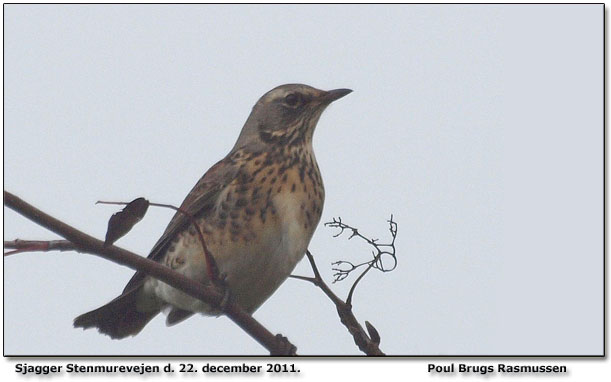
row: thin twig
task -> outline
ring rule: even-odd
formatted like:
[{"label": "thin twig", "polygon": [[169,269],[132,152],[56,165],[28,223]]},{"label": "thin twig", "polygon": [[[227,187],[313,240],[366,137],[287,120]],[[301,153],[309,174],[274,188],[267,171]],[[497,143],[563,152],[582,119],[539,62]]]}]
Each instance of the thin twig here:
[{"label": "thin twig", "polygon": [[358,284],[363,278],[373,267],[373,263],[370,263],[368,267],[359,275],[353,284],[350,289],[346,300],[346,304],[350,306],[352,306],[352,300],[354,292],[355,291]]},{"label": "thin twig", "polygon": [[51,251],[68,251],[75,250],[76,248],[73,243],[66,240],[37,241],[36,241],[15,239],[11,241],[4,241],[4,249],[14,249],[11,251],[4,252],[4,256],[8,256],[24,252]]}]

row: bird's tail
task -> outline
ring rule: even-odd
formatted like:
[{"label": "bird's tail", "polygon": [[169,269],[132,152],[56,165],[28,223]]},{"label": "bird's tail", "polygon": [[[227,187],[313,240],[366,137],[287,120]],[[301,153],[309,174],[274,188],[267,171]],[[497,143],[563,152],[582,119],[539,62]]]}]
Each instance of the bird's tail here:
[{"label": "bird's tail", "polygon": [[148,311],[141,311],[137,310],[137,301],[142,290],[141,286],[122,294],[107,304],[99,308],[79,316],[74,321],[74,327],[81,327],[85,329],[96,327],[102,333],[108,335],[114,339],[120,339],[138,334],[150,320],[160,312],[160,308],[153,309]]}]

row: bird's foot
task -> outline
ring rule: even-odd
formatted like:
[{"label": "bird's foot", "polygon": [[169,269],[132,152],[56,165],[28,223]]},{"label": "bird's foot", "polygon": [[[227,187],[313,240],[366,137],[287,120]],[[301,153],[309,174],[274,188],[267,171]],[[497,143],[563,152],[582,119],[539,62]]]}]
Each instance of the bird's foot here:
[{"label": "bird's foot", "polygon": [[227,275],[225,273],[221,273],[217,279],[213,280],[213,284],[223,295],[223,296],[219,305],[220,310],[224,312],[228,306],[231,296],[230,290],[227,284],[226,279]]}]

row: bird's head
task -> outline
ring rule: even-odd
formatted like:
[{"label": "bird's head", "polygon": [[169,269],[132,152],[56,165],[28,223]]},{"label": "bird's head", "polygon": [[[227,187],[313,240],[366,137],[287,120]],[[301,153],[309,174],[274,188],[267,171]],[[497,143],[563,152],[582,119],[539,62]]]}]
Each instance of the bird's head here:
[{"label": "bird's head", "polygon": [[299,84],[285,84],[272,89],[262,96],[254,106],[236,144],[236,148],[251,144],[278,145],[287,145],[311,142],[312,136],[317,123],[322,113],[330,103],[352,92],[350,89],[337,89],[329,91],[320,90],[307,85]]}]

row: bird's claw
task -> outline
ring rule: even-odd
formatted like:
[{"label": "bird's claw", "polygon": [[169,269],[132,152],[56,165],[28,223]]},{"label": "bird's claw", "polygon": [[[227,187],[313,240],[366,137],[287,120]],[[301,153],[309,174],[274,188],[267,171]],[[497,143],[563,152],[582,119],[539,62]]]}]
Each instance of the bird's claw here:
[{"label": "bird's claw", "polygon": [[228,306],[231,296],[230,290],[227,284],[226,279],[227,275],[225,273],[221,273],[218,278],[214,279],[212,283],[217,290],[223,294],[223,296],[219,304],[220,310],[224,312]]}]

